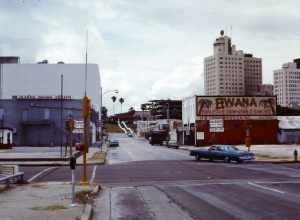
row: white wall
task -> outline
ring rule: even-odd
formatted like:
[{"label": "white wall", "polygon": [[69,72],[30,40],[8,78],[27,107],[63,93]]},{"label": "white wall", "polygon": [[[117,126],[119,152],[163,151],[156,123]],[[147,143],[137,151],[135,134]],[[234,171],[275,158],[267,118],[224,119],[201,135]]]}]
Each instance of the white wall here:
[{"label": "white wall", "polygon": [[182,102],[182,123],[183,125],[188,124],[195,123],[196,117],[196,96],[191,96],[193,97],[188,97],[183,99]]},{"label": "white wall", "polygon": [[[50,95],[60,95],[60,77],[62,73],[64,76],[64,95],[68,95],[75,99],[81,99],[84,94],[85,64],[3,64],[2,98],[5,99],[9,99],[14,95],[39,95],[43,96]],[[98,109],[100,108],[101,95],[100,86],[101,84],[100,75],[97,64],[87,64],[88,75],[87,84],[87,94],[90,98],[93,105]]]}]

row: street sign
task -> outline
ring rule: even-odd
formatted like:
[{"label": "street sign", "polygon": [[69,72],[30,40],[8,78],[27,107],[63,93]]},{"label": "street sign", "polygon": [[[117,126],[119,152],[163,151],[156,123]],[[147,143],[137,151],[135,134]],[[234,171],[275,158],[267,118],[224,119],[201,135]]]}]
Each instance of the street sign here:
[{"label": "street sign", "polygon": [[223,119],[210,119],[209,122],[210,128],[217,128],[224,127],[224,123]]},{"label": "street sign", "polygon": [[213,127],[212,129],[211,127],[209,131],[212,132],[224,132],[224,127]]},{"label": "street sign", "polygon": [[74,124],[75,129],[83,129],[84,127],[84,122],[83,121],[75,120],[75,126]]},{"label": "street sign", "polygon": [[197,132],[196,135],[197,140],[204,140],[204,132]]}]

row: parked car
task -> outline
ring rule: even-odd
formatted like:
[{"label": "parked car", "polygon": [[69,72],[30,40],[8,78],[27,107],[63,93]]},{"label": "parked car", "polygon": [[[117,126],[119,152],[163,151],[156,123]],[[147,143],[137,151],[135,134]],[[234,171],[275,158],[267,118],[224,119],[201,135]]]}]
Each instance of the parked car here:
[{"label": "parked car", "polygon": [[208,148],[204,148],[194,149],[190,151],[190,156],[195,156],[196,160],[207,159],[212,160],[210,161],[217,160],[223,160],[227,162],[235,161],[239,163],[241,163],[245,161],[250,161],[255,159],[255,155],[252,153],[246,151],[240,150],[237,147],[229,145],[213,145]]},{"label": "parked car", "polygon": [[109,147],[119,147],[119,141],[117,140],[110,140],[109,143]]}]

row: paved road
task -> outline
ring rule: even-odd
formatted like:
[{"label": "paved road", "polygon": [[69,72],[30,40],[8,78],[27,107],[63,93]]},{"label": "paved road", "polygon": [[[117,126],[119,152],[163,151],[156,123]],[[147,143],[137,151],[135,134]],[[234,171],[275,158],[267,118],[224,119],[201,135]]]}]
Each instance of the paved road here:
[{"label": "paved road", "polygon": [[98,167],[96,181],[101,183],[105,188],[96,203],[94,219],[154,219],[168,220],[229,219],[300,219],[300,170],[298,165],[283,165],[263,163],[235,164],[203,162],[197,162],[188,156],[188,152],[157,146],[150,146],[143,140],[118,137],[121,147],[109,151],[108,162],[109,166]]},{"label": "paved road", "polygon": [[[144,140],[122,136],[113,136],[120,141],[120,147],[109,150],[107,165],[89,168],[90,177],[95,170],[95,181],[101,184],[104,189],[96,202],[94,219],[100,220],[113,219],[131,220],[158,219],[166,220],[227,219],[300,219],[300,166],[296,164],[282,164],[260,163],[239,164],[218,162],[214,163],[205,161],[197,162],[189,156],[187,151],[166,148],[159,146],[150,146]],[[40,177],[35,181],[47,181],[70,180],[68,167],[60,167],[47,175]],[[77,177],[82,169],[77,168]]]},{"label": "paved road", "polygon": [[191,159],[187,152],[183,150],[176,150],[160,146],[151,146],[145,139],[139,138],[129,138],[122,134],[115,134],[111,135],[111,139],[115,139],[119,140],[121,147],[117,148],[113,148],[109,151],[108,156],[108,164],[117,164],[127,162],[138,161],[161,160],[191,160]]}]

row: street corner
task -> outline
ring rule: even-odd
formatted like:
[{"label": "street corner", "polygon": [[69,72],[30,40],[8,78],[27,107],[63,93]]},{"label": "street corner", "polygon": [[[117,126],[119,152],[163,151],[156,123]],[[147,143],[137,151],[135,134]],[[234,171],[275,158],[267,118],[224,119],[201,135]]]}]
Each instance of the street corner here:
[{"label": "street corner", "polygon": [[91,164],[89,163],[96,164],[105,164],[106,160],[107,153],[104,151],[96,151],[96,153],[95,151],[89,159],[88,157],[88,163]]},{"label": "street corner", "polygon": [[99,187],[95,185],[90,186],[76,185],[75,196],[75,205],[71,204],[72,199],[71,190],[71,184],[66,182],[43,182],[41,183],[35,183],[24,185],[10,187],[8,188],[0,187],[1,198],[0,215],[0,219],[29,219],[47,219],[51,216],[51,219],[79,219],[82,215],[86,215],[87,207],[88,204],[92,204],[99,191]]},{"label": "street corner", "polygon": [[[107,156],[106,150],[104,150],[97,148],[90,148],[88,153],[87,156],[87,164],[90,165],[98,165],[105,164],[106,160],[106,154]],[[81,154],[81,156],[77,158],[77,164],[83,165],[83,157]]]}]

